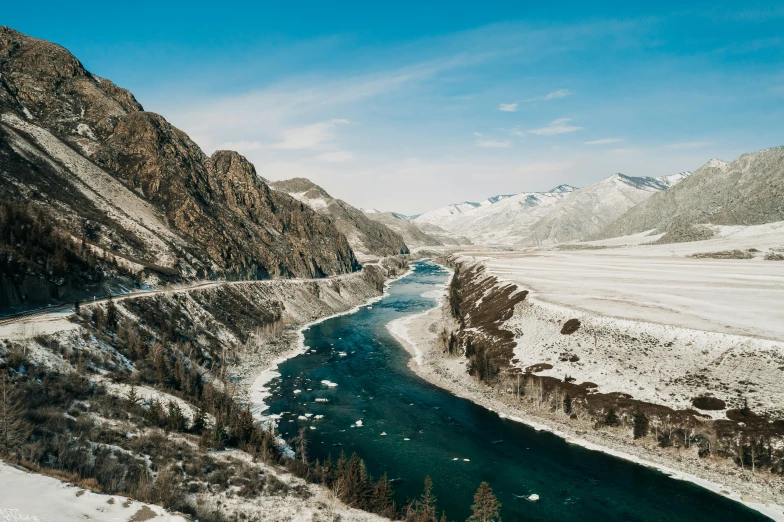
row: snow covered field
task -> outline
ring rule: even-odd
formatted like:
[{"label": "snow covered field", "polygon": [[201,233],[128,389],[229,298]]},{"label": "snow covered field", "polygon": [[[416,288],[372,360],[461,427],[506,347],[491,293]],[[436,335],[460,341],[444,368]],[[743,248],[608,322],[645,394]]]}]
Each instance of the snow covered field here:
[{"label": "snow covered field", "polygon": [[159,506],[140,503],[121,496],[97,494],[50,477],[26,472],[0,462],[0,522],[19,522],[23,521],[38,522],[93,521],[133,521],[138,522],[153,519],[157,522],[186,522],[184,517],[171,514]]},{"label": "snow covered field", "polygon": [[[784,262],[763,260],[763,254],[771,248],[784,248],[784,222],[753,227],[715,227],[721,230],[721,237],[705,241],[659,245],[642,245],[592,250],[562,250],[527,252],[498,252],[476,253],[492,273],[501,279],[513,282],[530,291],[539,300],[615,317],[665,324],[721,333],[729,333],[784,341]],[[696,253],[750,248],[761,250],[754,259],[694,259],[686,256]]]}]

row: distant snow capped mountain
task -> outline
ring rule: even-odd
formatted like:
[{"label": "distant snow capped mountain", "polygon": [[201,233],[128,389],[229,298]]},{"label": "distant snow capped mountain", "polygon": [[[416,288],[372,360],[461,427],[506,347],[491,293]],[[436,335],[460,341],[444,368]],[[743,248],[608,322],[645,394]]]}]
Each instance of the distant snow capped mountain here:
[{"label": "distant snow capped mountain", "polygon": [[560,185],[547,192],[525,192],[520,194],[495,196],[478,203],[467,202],[440,208],[423,214],[415,219],[416,223],[437,225],[454,234],[465,235],[476,244],[498,244],[510,246],[547,245],[581,239],[597,233],[627,210],[656,193],[664,190],[686,178],[690,173],[685,172],[660,178],[646,177],[633,177],[618,173],[582,189],[578,189],[570,185]]},{"label": "distant snow capped mountain", "polygon": [[538,208],[548,206],[567,196],[577,189],[569,185],[560,185],[547,192],[527,192],[511,195],[494,196],[479,203],[467,202],[440,208],[423,214],[415,219],[415,223],[437,225],[452,233],[467,236],[473,243],[488,244],[517,244],[526,225],[533,216],[538,215]]},{"label": "distant snow capped mountain", "polygon": [[661,176],[654,179],[670,187],[678,183],[686,178],[693,173],[689,171],[685,171],[673,175],[665,176]]},{"label": "distant snow capped mountain", "polygon": [[364,213],[367,214],[380,214],[381,212],[380,210],[376,209],[367,209],[360,207],[359,210]]}]

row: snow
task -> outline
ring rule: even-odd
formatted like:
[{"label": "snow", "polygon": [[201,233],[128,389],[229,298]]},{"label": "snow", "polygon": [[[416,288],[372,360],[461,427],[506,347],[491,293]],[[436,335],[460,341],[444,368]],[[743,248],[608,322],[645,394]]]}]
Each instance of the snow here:
[{"label": "snow", "polygon": [[138,513],[152,515],[156,522],[186,522],[184,517],[169,513],[159,506],[136,502],[121,496],[97,494],[43,475],[28,473],[0,462],[0,520],[6,522],[28,521],[39,522],[98,521],[126,521]]},{"label": "snow", "polygon": [[536,294],[542,300],[605,315],[672,325],[701,330],[762,337],[784,341],[784,323],[780,307],[784,300],[784,263],[767,261],[759,257],[749,260],[694,259],[686,257],[692,253],[754,248],[764,252],[767,248],[784,246],[784,222],[753,227],[721,227],[721,237],[705,241],[662,245],[642,245],[623,248],[571,251],[550,251],[476,254],[486,259],[486,266],[501,279],[517,283]]}]

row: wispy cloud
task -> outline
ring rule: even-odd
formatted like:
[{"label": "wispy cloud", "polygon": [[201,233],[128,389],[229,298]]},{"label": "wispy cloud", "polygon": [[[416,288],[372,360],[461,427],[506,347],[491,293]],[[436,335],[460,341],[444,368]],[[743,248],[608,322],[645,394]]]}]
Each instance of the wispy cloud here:
[{"label": "wispy cloud", "polygon": [[480,147],[487,148],[507,148],[511,146],[511,142],[507,141],[489,140],[477,140],[476,144]]},{"label": "wispy cloud", "polygon": [[590,141],[584,142],[584,144],[589,145],[604,145],[616,143],[623,141],[623,139],[619,138],[603,138],[605,139],[601,139]]},{"label": "wispy cloud", "polygon": [[573,94],[572,90],[566,89],[561,89],[556,91],[551,92],[545,95],[532,98],[526,100],[526,102],[547,101],[563,98]]},{"label": "wispy cloud", "polygon": [[499,106],[498,110],[500,111],[507,112],[516,112],[518,105],[518,103],[513,103],[507,104],[501,103]]},{"label": "wispy cloud", "polygon": [[708,146],[713,144],[712,142],[702,141],[695,141],[691,142],[681,142],[664,145],[664,148],[678,150],[698,148]]},{"label": "wispy cloud", "polygon": [[335,136],[336,128],[340,125],[351,123],[345,119],[332,119],[330,120],[316,123],[295,128],[287,129],[281,132],[281,136],[282,140],[274,144],[274,148],[287,150],[302,149],[322,149],[331,147]]},{"label": "wispy cloud", "polygon": [[541,128],[528,130],[528,132],[535,135],[546,136],[568,133],[580,130],[583,127],[568,125],[568,123],[572,121],[570,118],[561,118],[553,121],[548,125]]},{"label": "wispy cloud", "polygon": [[350,161],[355,159],[355,155],[349,151],[335,151],[333,152],[328,152],[317,156],[316,158],[317,160],[329,163],[340,163]]}]

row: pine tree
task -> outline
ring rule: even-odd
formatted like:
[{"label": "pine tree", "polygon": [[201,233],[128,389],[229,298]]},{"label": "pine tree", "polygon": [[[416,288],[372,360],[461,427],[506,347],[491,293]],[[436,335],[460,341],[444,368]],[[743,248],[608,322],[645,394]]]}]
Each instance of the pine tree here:
[{"label": "pine tree", "polygon": [[395,504],[393,499],[394,491],[385,472],[374,486],[372,500],[373,512],[391,519],[395,518]]},{"label": "pine tree", "polygon": [[567,392],[564,397],[563,402],[563,408],[564,412],[568,415],[572,413],[572,399],[569,393]]},{"label": "pine tree", "polygon": [[299,433],[296,439],[297,449],[297,453],[299,457],[303,464],[307,464],[308,460],[307,451],[307,444],[306,429],[303,427],[299,429]]},{"label": "pine tree", "polygon": [[26,440],[30,432],[29,426],[24,420],[24,411],[20,405],[16,397],[11,383],[6,372],[0,378],[0,455],[7,455],[20,444]]},{"label": "pine tree", "polygon": [[644,437],[647,435],[649,427],[649,420],[645,414],[639,408],[634,411],[633,417],[634,429],[633,427],[634,439],[639,439]]},{"label": "pine tree", "polygon": [[126,398],[131,405],[135,405],[139,403],[140,399],[135,385],[132,384],[129,389],[126,395]]},{"label": "pine tree", "polygon": [[425,477],[424,486],[424,490],[421,497],[415,502],[416,520],[419,522],[437,522],[436,508],[437,500],[432,491],[432,486],[433,486],[431,477],[429,475]]},{"label": "pine tree", "polygon": [[200,406],[196,411],[194,417],[191,428],[191,431],[194,433],[199,434],[203,432],[206,426],[206,416],[204,411]]},{"label": "pine tree", "polygon": [[610,408],[606,414],[604,418],[603,422],[605,426],[611,426],[615,427],[620,425],[620,420],[614,408]]},{"label": "pine tree", "polygon": [[240,413],[233,416],[231,429],[232,435],[237,442],[241,444],[247,443],[251,438],[254,428],[253,418],[250,410],[247,406],[239,412]]},{"label": "pine tree", "polygon": [[107,305],[106,318],[106,327],[110,332],[114,332],[118,325],[118,313],[112,297],[113,296],[109,296]]},{"label": "pine tree", "polygon": [[500,522],[501,518],[499,512],[501,505],[498,501],[491,488],[487,482],[482,482],[479,487],[474,496],[474,504],[471,506],[472,510],[472,515],[468,518],[468,522]]},{"label": "pine tree", "polygon": [[171,430],[180,432],[185,431],[187,422],[182,410],[178,403],[172,400],[168,402],[167,427]]},{"label": "pine tree", "polygon": [[212,431],[212,440],[216,448],[222,448],[225,446],[227,439],[227,435],[224,424],[221,414],[217,414],[215,424]]},{"label": "pine tree", "polygon": [[160,425],[164,419],[165,415],[162,404],[157,399],[153,398],[150,402],[146,414],[147,420],[152,424],[156,425]]}]

